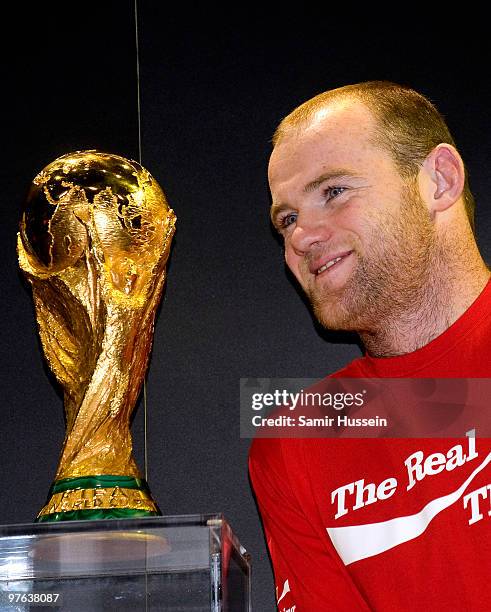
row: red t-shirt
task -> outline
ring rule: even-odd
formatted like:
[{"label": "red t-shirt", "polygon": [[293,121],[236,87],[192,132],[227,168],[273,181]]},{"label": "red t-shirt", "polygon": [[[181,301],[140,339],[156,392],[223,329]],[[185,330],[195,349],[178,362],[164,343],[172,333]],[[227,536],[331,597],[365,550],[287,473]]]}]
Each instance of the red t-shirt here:
[{"label": "red t-shirt", "polygon": [[[475,438],[441,439],[256,439],[250,449],[250,475],[257,499],[274,568],[279,612],[358,611],[491,610],[491,440],[480,438],[478,430]],[[420,378],[491,378],[491,285],[490,281],[475,302],[448,330],[424,347],[410,354],[388,358],[361,357],[334,375],[339,377]]]}]

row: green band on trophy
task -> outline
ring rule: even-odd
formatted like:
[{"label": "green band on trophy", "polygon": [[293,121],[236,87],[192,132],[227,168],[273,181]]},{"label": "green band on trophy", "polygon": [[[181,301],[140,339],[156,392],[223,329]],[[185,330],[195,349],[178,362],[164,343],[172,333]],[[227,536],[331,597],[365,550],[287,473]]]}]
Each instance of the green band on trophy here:
[{"label": "green band on trophy", "polygon": [[153,500],[145,480],[140,478],[116,475],[89,475],[82,477],[66,478],[55,482],[51,487],[47,502],[38,515],[37,522],[44,521],[79,520],[86,518],[92,519],[103,518],[116,518],[161,515],[160,510]]},{"label": "green band on trophy", "polygon": [[145,480],[128,476],[114,475],[99,475],[95,476],[88,476],[73,478],[66,478],[54,482],[48,494],[48,498],[54,494],[63,492],[69,490],[85,489],[106,488],[117,487],[129,489],[136,489],[149,492],[148,484]]}]

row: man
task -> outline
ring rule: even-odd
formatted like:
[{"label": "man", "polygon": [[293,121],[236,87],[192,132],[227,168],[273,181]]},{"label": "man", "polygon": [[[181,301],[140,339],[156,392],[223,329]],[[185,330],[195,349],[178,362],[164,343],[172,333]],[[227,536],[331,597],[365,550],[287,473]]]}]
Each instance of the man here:
[{"label": "man", "polygon": [[[363,341],[365,354],[334,375],[338,377],[429,378],[491,377],[491,275],[477,248],[473,231],[474,200],[469,188],[465,167],[442,117],[428,100],[409,88],[386,82],[369,82],[328,91],[301,105],[282,121],[275,134],[269,169],[273,223],[283,237],[286,262],[309,298],[318,320],[328,329],[355,330]],[[491,520],[488,516],[491,482],[489,443],[463,435],[462,439],[256,439],[250,450],[250,471],[275,572],[278,607],[280,611],[367,610],[490,610]]]}]

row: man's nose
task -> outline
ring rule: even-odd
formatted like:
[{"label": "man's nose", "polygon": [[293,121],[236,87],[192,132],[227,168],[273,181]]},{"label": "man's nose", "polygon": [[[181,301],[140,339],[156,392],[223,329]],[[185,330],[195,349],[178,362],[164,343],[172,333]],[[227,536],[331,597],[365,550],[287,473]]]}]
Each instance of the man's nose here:
[{"label": "man's nose", "polygon": [[291,237],[291,245],[299,256],[309,251],[315,244],[324,242],[328,240],[332,233],[332,228],[325,211],[317,211],[306,213],[299,213]]}]

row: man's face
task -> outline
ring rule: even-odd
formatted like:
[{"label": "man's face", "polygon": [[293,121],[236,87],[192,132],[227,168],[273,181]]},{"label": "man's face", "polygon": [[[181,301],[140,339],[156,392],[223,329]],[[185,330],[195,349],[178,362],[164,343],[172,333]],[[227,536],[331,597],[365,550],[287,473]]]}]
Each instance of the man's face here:
[{"label": "man's face", "polygon": [[374,136],[375,121],[368,110],[360,103],[344,102],[325,109],[305,130],[291,132],[277,144],[270,159],[269,178],[273,201],[272,220],[284,238],[286,263],[310,298],[316,316],[325,327],[370,332],[380,324],[383,317],[391,317],[407,308],[427,279],[428,264],[434,244],[434,232],[428,211],[415,189],[402,179],[390,154],[369,140]]}]

